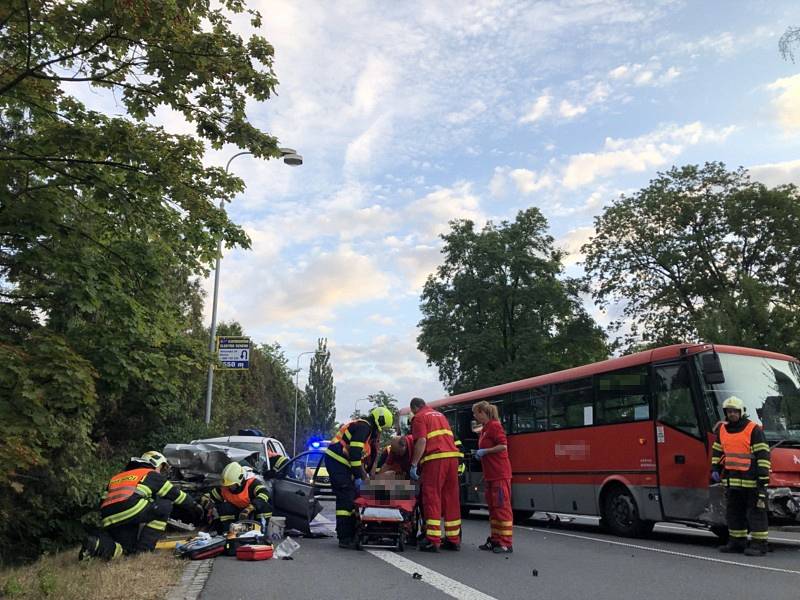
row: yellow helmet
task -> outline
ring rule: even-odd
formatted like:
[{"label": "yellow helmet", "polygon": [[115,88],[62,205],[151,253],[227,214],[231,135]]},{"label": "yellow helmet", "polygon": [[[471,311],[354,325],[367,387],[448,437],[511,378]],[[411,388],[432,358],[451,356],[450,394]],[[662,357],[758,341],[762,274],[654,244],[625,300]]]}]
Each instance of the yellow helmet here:
[{"label": "yellow helmet", "polygon": [[167,465],[168,461],[164,455],[156,451],[151,451],[146,452],[142,454],[141,459],[149,464],[158,471],[161,471],[162,466]]},{"label": "yellow helmet", "polygon": [[735,396],[731,396],[724,400],[723,405],[723,410],[727,409],[731,409],[738,410],[743,413],[745,409],[743,401],[739,398]]},{"label": "yellow helmet", "polygon": [[393,414],[389,409],[383,406],[374,407],[370,412],[370,416],[373,418],[378,430],[389,429],[393,426]]},{"label": "yellow helmet", "polygon": [[242,484],[245,480],[245,471],[241,464],[234,462],[227,465],[223,470],[221,475],[222,477],[222,487],[229,487]]}]

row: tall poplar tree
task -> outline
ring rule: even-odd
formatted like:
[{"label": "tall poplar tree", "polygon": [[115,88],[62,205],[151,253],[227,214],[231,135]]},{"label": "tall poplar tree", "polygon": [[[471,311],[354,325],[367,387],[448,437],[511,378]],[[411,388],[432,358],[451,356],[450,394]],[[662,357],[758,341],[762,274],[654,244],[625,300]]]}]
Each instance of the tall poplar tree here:
[{"label": "tall poplar tree", "polygon": [[327,348],[327,338],[319,338],[317,352],[312,356],[309,371],[308,383],[305,389],[305,394],[310,416],[310,426],[312,434],[326,436],[331,433],[334,427],[336,410],[335,403],[336,390],[334,384],[333,372],[330,362],[330,353]]}]

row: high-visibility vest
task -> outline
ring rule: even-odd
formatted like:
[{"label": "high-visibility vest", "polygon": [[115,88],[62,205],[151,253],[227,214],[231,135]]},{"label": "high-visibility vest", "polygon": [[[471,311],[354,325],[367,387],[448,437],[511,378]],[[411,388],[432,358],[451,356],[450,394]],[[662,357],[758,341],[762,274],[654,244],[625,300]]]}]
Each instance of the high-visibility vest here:
[{"label": "high-visibility vest", "polygon": [[113,476],[109,482],[106,493],[101,503],[101,509],[117,503],[123,502],[135,495],[146,496],[150,496],[150,489],[140,485],[144,479],[149,473],[153,472],[153,468],[139,468],[121,472]]},{"label": "high-visibility vest", "polygon": [[[358,422],[363,422],[369,424],[365,419],[356,419],[344,424],[330,441],[329,447],[325,449],[325,454],[351,467],[356,467],[359,465],[352,465],[349,459],[349,450],[351,442],[351,435],[349,432],[349,427]],[[367,463],[371,452],[371,445],[369,437],[363,444],[361,463]],[[341,453],[336,452],[335,446],[338,444]]]},{"label": "high-visibility vest", "polygon": [[240,492],[236,493],[232,492],[229,487],[223,487],[221,491],[222,496],[225,501],[231,504],[239,510],[242,510],[251,504],[250,495],[250,487],[257,480],[254,478],[250,478],[245,481]]},{"label": "high-visibility vest", "polygon": [[415,419],[422,419],[426,430],[426,442],[425,453],[419,463],[424,463],[432,460],[448,458],[459,458],[463,456],[456,446],[454,441],[454,437],[447,418],[440,412],[425,407],[415,415]]},{"label": "high-visibility vest", "polygon": [[751,440],[752,432],[756,425],[754,422],[749,422],[740,432],[734,433],[728,432],[726,423],[720,428],[720,442],[723,448],[724,458],[724,468],[729,471],[733,471],[746,472],[750,470],[754,456],[751,450]]}]

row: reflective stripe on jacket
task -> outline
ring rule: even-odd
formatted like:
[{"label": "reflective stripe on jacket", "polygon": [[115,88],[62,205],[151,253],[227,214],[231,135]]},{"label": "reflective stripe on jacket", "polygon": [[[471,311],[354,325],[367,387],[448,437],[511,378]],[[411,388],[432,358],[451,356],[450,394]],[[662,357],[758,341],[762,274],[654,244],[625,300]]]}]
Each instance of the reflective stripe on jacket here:
[{"label": "reflective stripe on jacket", "polygon": [[151,497],[151,491],[148,487],[141,485],[144,479],[149,473],[154,471],[150,468],[138,468],[121,472],[113,476],[109,482],[107,489],[101,503],[101,509],[106,508],[114,504],[126,501],[136,495],[147,497]]},{"label": "reflective stripe on jacket", "polygon": [[[367,465],[372,451],[372,444],[371,435],[372,425],[364,419],[356,419],[344,424],[330,441],[330,445],[325,450],[325,454],[354,470],[360,470],[363,464]],[[351,428],[360,430],[360,434],[354,437]]]},{"label": "reflective stripe on jacket", "polygon": [[750,421],[741,431],[734,433],[730,433],[727,428],[726,423],[721,426],[719,434],[724,456],[723,463],[724,468],[728,471],[746,472],[750,470],[754,456],[751,450],[751,438],[752,432],[756,424]]},{"label": "reflective stripe on jacket", "polygon": [[455,445],[454,436],[446,417],[442,413],[425,406],[416,413],[412,426],[414,441],[424,437],[426,440],[425,453],[421,459],[420,464],[433,460],[448,458],[460,458],[464,456]]}]

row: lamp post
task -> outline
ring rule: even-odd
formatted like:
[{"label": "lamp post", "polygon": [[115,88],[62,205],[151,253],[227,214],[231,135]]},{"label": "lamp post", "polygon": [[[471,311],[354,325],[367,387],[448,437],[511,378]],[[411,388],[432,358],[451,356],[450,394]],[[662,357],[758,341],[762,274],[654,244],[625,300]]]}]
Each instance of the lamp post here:
[{"label": "lamp post", "polygon": [[[210,337],[209,350],[212,355],[215,351],[216,345],[215,341],[216,335],[219,281],[222,247],[222,236],[218,240],[215,267],[214,289],[213,294],[211,331]],[[212,360],[209,365],[207,377],[207,387],[205,405],[205,416],[204,421],[207,426],[210,422],[213,391],[214,367],[214,361]],[[291,166],[298,166],[303,164],[303,158],[294,149],[288,148],[279,148],[284,163]],[[231,162],[239,156],[248,155],[252,155],[252,152],[246,151],[242,151],[232,156],[227,163],[225,169],[227,175]],[[220,201],[220,210],[224,210],[224,199]]]},{"label": "lamp post", "polygon": [[300,370],[299,365],[301,356],[312,354],[317,355],[327,355],[327,352],[317,350],[315,351],[307,351],[299,354],[296,359],[296,371],[295,392],[294,415],[293,453],[292,456],[296,456],[296,447],[297,425],[298,407],[299,385],[299,374]]}]

